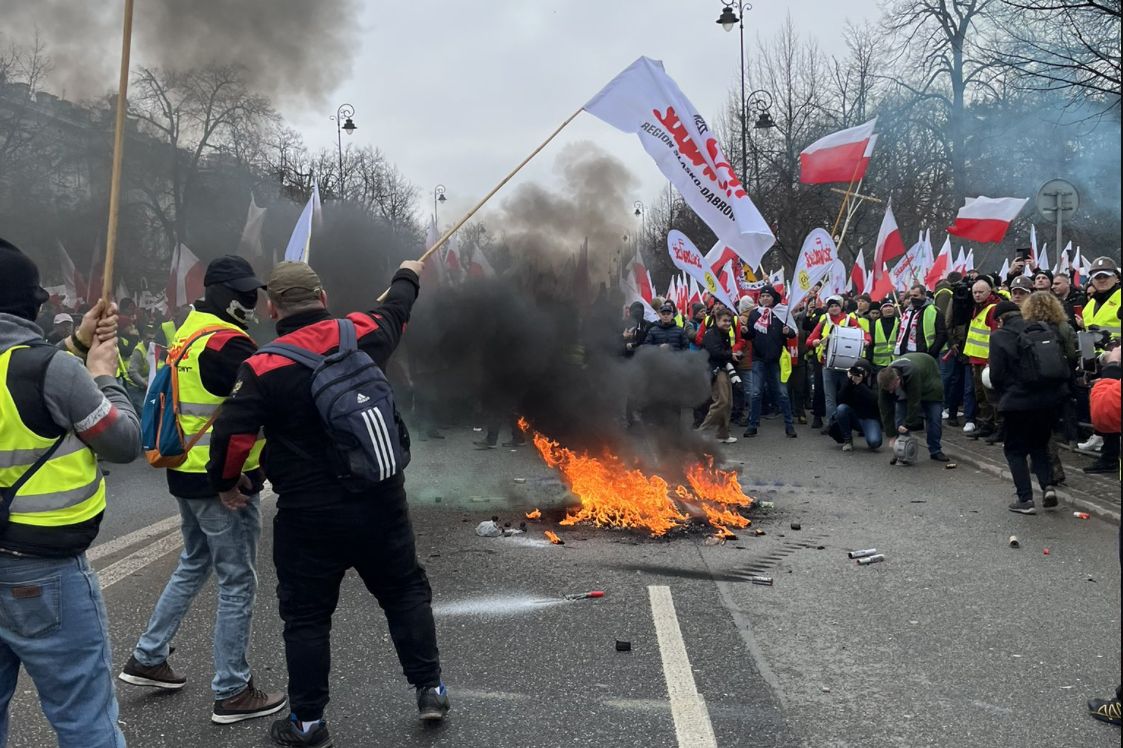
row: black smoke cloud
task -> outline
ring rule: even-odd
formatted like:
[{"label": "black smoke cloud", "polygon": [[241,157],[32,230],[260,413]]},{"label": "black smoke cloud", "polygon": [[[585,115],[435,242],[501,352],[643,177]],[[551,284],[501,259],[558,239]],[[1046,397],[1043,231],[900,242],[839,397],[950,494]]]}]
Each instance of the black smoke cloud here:
[{"label": "black smoke cloud", "polygon": [[[358,47],[358,0],[160,0],[140,0],[135,4],[132,63],[181,70],[215,64],[242,66],[252,87],[282,102],[288,99],[317,99],[348,71],[351,61],[348,51]],[[124,3],[93,0],[0,0],[0,13],[8,40],[24,43],[37,33],[54,63],[47,86],[73,99],[99,96],[115,88],[119,69],[120,38]]]}]

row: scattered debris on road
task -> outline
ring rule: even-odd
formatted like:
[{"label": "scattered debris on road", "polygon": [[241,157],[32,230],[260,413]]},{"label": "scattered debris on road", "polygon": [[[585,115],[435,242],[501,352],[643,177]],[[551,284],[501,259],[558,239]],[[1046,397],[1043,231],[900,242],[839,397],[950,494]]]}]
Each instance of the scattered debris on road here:
[{"label": "scattered debris on road", "polygon": [[752,584],[760,586],[773,586],[773,578],[768,576],[750,576],[748,579]]},{"label": "scattered debris on road", "polygon": [[761,536],[765,536],[766,534],[765,530],[764,530],[760,528],[755,528],[753,534],[758,537]]},{"label": "scattered debris on road", "polygon": [[526,478],[515,478],[514,477],[513,482],[517,484],[524,484],[528,481],[527,480]]},{"label": "scattered debris on road", "polygon": [[597,599],[604,597],[604,592],[599,590],[596,590],[583,593],[569,594],[564,596],[568,600]]},{"label": "scattered debris on road", "polygon": [[481,537],[499,537],[503,535],[503,530],[495,520],[487,520],[479,523],[476,528],[476,534]]},{"label": "scattered debris on road", "polygon": [[1048,549],[1047,547],[1043,549],[1043,555],[1047,555],[1046,556],[1050,555],[1049,547]]},{"label": "scattered debris on road", "polygon": [[851,551],[847,554],[849,559],[859,559],[877,554],[877,548],[870,548],[855,551]]},{"label": "scattered debris on road", "polygon": [[953,462],[949,462],[945,464],[945,469],[948,470],[956,469],[958,464]]},{"label": "scattered debris on road", "polygon": [[859,565],[868,565],[882,562],[886,559],[882,553],[873,555],[857,559],[856,563]]},{"label": "scattered debris on road", "polygon": [[615,650],[618,652],[630,652],[632,648],[630,641],[624,640],[615,640]]},{"label": "scattered debris on road", "polygon": [[801,524],[797,522],[792,522],[790,526],[793,531],[800,531],[801,529]]},{"label": "scattered debris on road", "polygon": [[1080,512],[1078,511],[1073,513],[1073,516],[1083,520],[1086,520],[1090,518],[1090,514],[1086,512]]},{"label": "scattered debris on road", "polygon": [[1015,535],[1011,535],[1008,540],[1009,547],[1017,549],[1020,548],[1020,543],[1018,539]]},{"label": "scattered debris on road", "polygon": [[772,501],[761,501],[756,505],[762,509],[774,509],[776,504]]}]

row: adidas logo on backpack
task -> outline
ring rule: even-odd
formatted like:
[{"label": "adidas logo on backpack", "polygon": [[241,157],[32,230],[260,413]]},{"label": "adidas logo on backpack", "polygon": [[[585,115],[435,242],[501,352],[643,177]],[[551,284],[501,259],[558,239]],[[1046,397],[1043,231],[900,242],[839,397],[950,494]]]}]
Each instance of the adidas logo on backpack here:
[{"label": "adidas logo on backpack", "polygon": [[369,402],[370,398],[365,395],[359,392],[356,399],[358,404],[364,404]]}]

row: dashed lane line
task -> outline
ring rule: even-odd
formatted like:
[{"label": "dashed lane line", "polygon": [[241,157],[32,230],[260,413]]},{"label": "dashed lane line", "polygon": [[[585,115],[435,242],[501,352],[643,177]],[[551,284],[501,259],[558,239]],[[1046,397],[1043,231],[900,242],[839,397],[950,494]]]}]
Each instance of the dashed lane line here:
[{"label": "dashed lane line", "polygon": [[104,590],[119,581],[133,574],[171,552],[179,549],[182,545],[182,534],[176,529],[155,541],[97,572],[100,583],[100,589]]},{"label": "dashed lane line", "polygon": [[179,515],[173,515],[155,523],[109,541],[91,547],[86,553],[87,560],[91,563],[124,550],[149,539],[167,534],[170,531],[179,527],[181,519]]},{"label": "dashed lane line", "polygon": [[666,586],[648,586],[649,597],[678,743],[681,748],[717,748],[716,739],[706,705],[697,688],[678,621],[670,588]]}]

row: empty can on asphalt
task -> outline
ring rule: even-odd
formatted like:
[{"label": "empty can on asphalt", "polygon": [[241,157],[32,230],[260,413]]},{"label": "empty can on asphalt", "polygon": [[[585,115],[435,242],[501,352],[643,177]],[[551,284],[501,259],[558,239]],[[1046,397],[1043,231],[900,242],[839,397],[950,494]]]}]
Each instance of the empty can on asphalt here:
[{"label": "empty can on asphalt", "polygon": [[885,560],[884,554],[876,554],[874,555],[857,559],[856,563],[859,565],[867,565],[881,562]]},{"label": "empty can on asphalt", "polygon": [[870,548],[868,549],[859,550],[848,552],[848,558],[853,559],[857,559],[875,555],[877,552],[876,548]]}]

